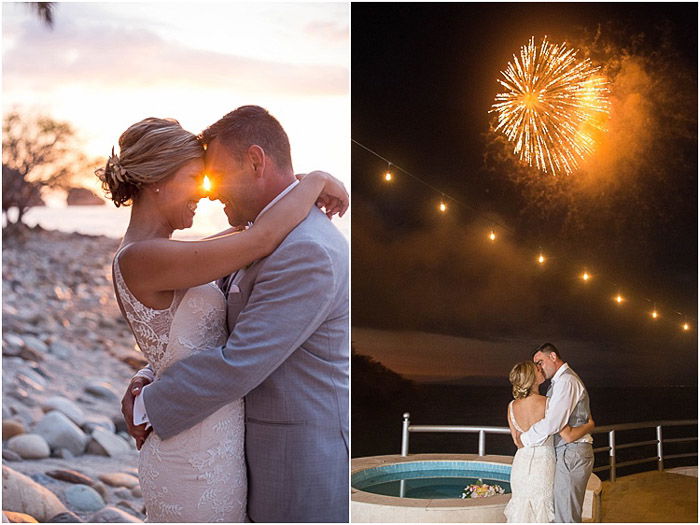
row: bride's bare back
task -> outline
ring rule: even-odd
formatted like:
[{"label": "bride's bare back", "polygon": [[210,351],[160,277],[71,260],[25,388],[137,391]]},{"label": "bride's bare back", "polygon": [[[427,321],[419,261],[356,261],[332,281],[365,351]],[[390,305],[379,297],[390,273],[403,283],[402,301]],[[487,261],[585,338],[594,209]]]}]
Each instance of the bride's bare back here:
[{"label": "bride's bare back", "polygon": [[516,421],[523,431],[527,431],[534,423],[544,418],[546,406],[547,397],[537,394],[532,394],[525,398],[513,400],[513,414]]}]

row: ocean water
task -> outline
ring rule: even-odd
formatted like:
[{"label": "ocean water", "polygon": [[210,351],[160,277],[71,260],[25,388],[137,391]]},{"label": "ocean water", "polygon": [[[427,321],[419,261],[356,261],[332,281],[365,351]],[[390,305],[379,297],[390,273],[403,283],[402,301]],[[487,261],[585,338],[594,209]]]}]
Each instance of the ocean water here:
[{"label": "ocean water", "polygon": [[[30,226],[39,225],[46,230],[57,230],[70,233],[75,232],[87,235],[102,235],[113,238],[121,238],[126,230],[129,222],[131,207],[125,207],[117,208],[109,204],[102,206],[45,206],[31,208],[25,215],[24,222]],[[228,223],[221,203],[202,199],[199,203],[192,228],[185,230],[178,230],[173,234],[173,238],[183,240],[193,240],[202,238],[224,230],[230,227]],[[341,218],[334,218],[333,222],[349,241],[350,237],[350,213]]]}]

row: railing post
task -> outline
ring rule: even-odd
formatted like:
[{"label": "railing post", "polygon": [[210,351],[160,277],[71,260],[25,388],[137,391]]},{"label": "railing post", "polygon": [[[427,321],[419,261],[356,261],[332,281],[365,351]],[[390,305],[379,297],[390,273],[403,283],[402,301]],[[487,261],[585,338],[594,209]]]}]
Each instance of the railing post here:
[{"label": "railing post", "polygon": [[609,449],[610,463],[610,481],[615,483],[616,477],[616,469],[615,436],[615,430],[609,430],[609,443],[610,451]]},{"label": "railing post", "polygon": [[480,456],[484,456],[486,455],[485,448],[485,431],[483,430],[479,430],[478,454]]},{"label": "railing post", "polygon": [[405,457],[408,455],[409,439],[409,423],[410,413],[407,412],[403,414],[402,438],[401,443],[401,456]]},{"label": "railing post", "polygon": [[659,472],[664,470],[663,450],[662,439],[662,426],[658,425],[656,428],[657,439],[658,441],[657,445],[658,467]]}]

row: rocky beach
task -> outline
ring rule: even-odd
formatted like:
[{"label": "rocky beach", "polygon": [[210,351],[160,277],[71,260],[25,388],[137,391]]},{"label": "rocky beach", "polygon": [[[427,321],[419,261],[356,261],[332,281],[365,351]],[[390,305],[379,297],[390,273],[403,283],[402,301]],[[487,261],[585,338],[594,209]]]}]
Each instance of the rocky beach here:
[{"label": "rocky beach", "polygon": [[146,363],[120,313],[112,288],[111,260],[120,241],[105,237],[48,231],[38,227],[22,231],[21,235],[3,238],[2,393],[3,522],[142,522],[146,516],[137,476],[137,452],[133,441],[126,433],[120,410],[120,397],[132,374]]}]

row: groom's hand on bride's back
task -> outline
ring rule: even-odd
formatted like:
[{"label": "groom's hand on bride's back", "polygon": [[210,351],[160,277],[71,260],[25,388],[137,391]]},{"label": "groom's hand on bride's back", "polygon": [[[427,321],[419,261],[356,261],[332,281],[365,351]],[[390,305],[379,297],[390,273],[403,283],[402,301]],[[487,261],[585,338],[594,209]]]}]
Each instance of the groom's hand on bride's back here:
[{"label": "groom's hand on bride's back", "polygon": [[140,394],[144,386],[151,382],[148,378],[136,375],[132,378],[122,399],[121,406],[122,413],[127,427],[128,432],[136,441],[136,446],[139,451],[149,433],[152,431],[152,427],[147,430],[145,424],[136,426],[133,422],[133,407],[136,396]]}]

